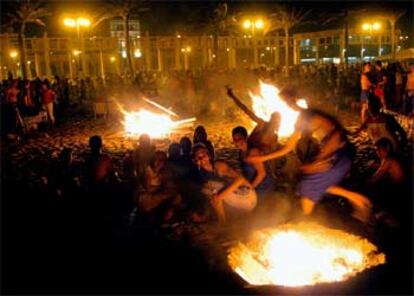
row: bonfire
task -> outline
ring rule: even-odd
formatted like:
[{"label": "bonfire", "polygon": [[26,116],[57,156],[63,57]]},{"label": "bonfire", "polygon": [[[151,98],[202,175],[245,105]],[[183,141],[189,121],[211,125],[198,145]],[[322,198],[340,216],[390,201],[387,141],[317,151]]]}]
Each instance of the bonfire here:
[{"label": "bonfire", "polygon": [[178,130],[192,125],[196,118],[191,118],[180,120],[174,120],[170,117],[179,117],[174,112],[148,99],[143,99],[149,104],[159,109],[162,113],[150,111],[150,109],[142,108],[137,111],[126,112],[121,106],[120,111],[124,114],[124,119],[123,123],[126,136],[135,137],[143,134],[147,134],[154,138],[162,138],[167,137]]},{"label": "bonfire", "polygon": [[[266,121],[269,121],[272,113],[276,112],[280,112],[281,120],[279,130],[274,132],[277,132],[280,137],[288,137],[293,134],[295,127],[296,122],[299,115],[299,111],[293,109],[284,101],[279,96],[279,89],[273,85],[264,83],[261,81],[259,81],[260,85],[260,94],[258,95],[254,94],[250,92],[249,94],[252,100],[252,108],[255,114],[260,118]],[[304,109],[308,107],[307,103],[305,99],[298,99],[296,103],[298,106]]]},{"label": "bonfire", "polygon": [[385,254],[378,252],[377,247],[367,240],[340,230],[330,229],[314,223],[301,223],[297,224],[286,224],[276,228],[256,231],[251,240],[245,244],[241,242],[231,249],[228,259],[231,267],[235,272],[251,285],[277,285],[294,287],[312,285],[320,283],[343,281],[366,269],[385,263]]}]

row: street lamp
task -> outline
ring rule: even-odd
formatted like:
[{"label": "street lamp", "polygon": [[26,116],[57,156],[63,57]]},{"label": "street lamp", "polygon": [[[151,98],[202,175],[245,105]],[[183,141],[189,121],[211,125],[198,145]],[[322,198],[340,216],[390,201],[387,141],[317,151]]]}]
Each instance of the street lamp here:
[{"label": "street lamp", "polygon": [[[366,32],[369,32],[370,37],[371,35],[372,37],[373,33],[378,32],[381,30],[381,23],[376,21],[377,22],[369,23],[364,23],[362,26],[362,30]],[[381,47],[381,35],[378,35],[378,46],[379,44],[378,51],[378,56],[381,56],[382,52]],[[361,47],[363,48],[364,35],[363,37],[362,35],[362,39],[361,43],[362,43]]]},{"label": "street lamp", "polygon": [[[77,35],[78,39],[78,43],[80,43],[80,46],[82,51],[77,53],[77,54],[74,53],[75,56],[79,56],[80,53],[85,51],[84,48],[84,42],[83,37],[81,41],[80,30],[82,28],[86,28],[90,27],[91,23],[91,21],[87,18],[79,16],[80,17],[74,18],[65,18],[63,21],[64,26],[71,28],[76,28]],[[86,63],[85,56],[83,56],[81,61],[82,67],[82,71],[85,72],[86,68]]]},{"label": "street lamp", "polygon": [[190,46],[186,46],[186,47],[181,48],[181,51],[184,55],[184,69],[187,70],[188,70],[189,66],[189,62],[188,57],[189,59],[188,55],[191,53],[192,49]]},{"label": "street lamp", "polygon": [[253,38],[254,61],[254,65],[257,65],[258,61],[257,53],[256,38],[256,31],[264,29],[265,23],[264,25],[264,21],[260,18],[250,18],[244,20],[242,25],[245,30],[250,30],[252,38]]},{"label": "street lamp", "polygon": [[13,59],[14,59],[18,56],[18,52],[16,50],[12,50],[10,53],[10,57]]},{"label": "street lamp", "polygon": [[135,59],[136,58],[140,58],[142,55],[142,53],[140,49],[136,49],[134,52]]},{"label": "street lamp", "polygon": [[91,23],[91,21],[87,18],[83,17],[79,17],[75,19],[73,18],[65,18],[63,21],[64,26],[71,28],[76,28],[78,36],[79,39],[80,29],[82,27],[86,27],[84,28],[90,27]]}]

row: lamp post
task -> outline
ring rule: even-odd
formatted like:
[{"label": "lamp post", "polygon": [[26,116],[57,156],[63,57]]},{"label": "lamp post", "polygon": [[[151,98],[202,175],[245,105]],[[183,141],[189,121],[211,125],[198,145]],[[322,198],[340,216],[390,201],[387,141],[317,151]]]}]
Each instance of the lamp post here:
[{"label": "lamp post", "polygon": [[192,50],[190,46],[188,46],[184,48],[181,48],[181,51],[184,55],[184,69],[187,70],[188,70],[189,66],[188,56],[191,52],[191,50]]},{"label": "lamp post", "polygon": [[[364,32],[368,32],[370,36],[374,36],[372,35],[375,34],[375,32],[379,32],[381,29],[381,23],[377,22],[372,22],[374,23],[365,23],[362,25],[362,29]],[[378,56],[381,56],[382,52],[381,47],[381,35],[378,35],[378,42],[379,46],[378,51]],[[362,36],[361,47],[362,47],[361,52],[361,58],[363,61],[363,49],[364,39],[364,35]]]},{"label": "lamp post", "polygon": [[257,48],[256,39],[256,33],[258,30],[262,30],[264,27],[264,21],[260,18],[256,18],[252,19],[248,19],[244,20],[243,24],[243,28],[246,30],[250,30],[253,41],[254,61],[254,66],[257,66],[258,62]]},{"label": "lamp post", "polygon": [[82,38],[81,33],[81,28],[87,28],[91,25],[91,21],[87,18],[83,17],[77,17],[76,19],[72,18],[65,18],[63,22],[64,26],[71,28],[76,28],[78,43],[80,43],[80,47],[81,49],[79,53],[76,55],[78,55],[83,52],[83,57],[81,58],[79,57],[82,63],[82,71],[85,75],[86,73],[86,62],[84,38]]},{"label": "lamp post", "polygon": [[12,60],[12,64],[13,66],[11,68],[12,72],[15,72],[16,70],[16,73],[12,73],[15,74],[16,77],[17,75],[16,63],[16,59],[18,56],[18,52],[16,50],[12,50],[9,55]]}]

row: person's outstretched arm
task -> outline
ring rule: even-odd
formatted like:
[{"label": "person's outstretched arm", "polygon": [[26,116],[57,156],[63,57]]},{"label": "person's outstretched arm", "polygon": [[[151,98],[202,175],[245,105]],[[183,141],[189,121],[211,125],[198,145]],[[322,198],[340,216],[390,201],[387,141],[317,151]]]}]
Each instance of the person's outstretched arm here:
[{"label": "person's outstretched arm", "polygon": [[297,143],[300,138],[301,134],[300,132],[296,131],[291,137],[283,148],[274,152],[261,156],[250,156],[245,159],[247,163],[248,162],[251,163],[264,162],[269,160],[278,158],[288,154],[289,152],[293,151]]},{"label": "person's outstretched arm", "polygon": [[227,94],[244,113],[248,116],[254,121],[259,124],[261,124],[265,122],[255,114],[244,104],[235,96],[232,90],[229,86],[226,86],[227,92]]},{"label": "person's outstretched arm", "polygon": [[[263,180],[264,180],[266,176],[266,172],[264,164],[259,162],[253,164],[257,172],[256,176],[255,177],[251,182],[252,187],[255,188],[259,185],[260,185]],[[251,153],[249,154],[252,156],[260,156],[260,151],[257,149],[252,149]]]}]

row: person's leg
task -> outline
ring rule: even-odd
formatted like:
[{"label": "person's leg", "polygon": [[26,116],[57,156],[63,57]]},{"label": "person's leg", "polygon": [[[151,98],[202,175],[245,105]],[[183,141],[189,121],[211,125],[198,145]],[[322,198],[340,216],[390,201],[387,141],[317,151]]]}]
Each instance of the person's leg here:
[{"label": "person's leg", "polygon": [[55,120],[53,112],[53,102],[50,103],[46,105],[47,112],[49,119],[52,124],[52,126],[55,122]]},{"label": "person's leg", "polygon": [[366,102],[362,102],[361,105],[361,110],[360,114],[361,122],[362,123],[364,122],[366,118],[366,114],[368,110],[368,106]]},{"label": "person's leg", "polygon": [[226,218],[224,208],[224,202],[225,201],[216,199],[212,201],[212,207],[214,210],[217,216],[219,224],[225,224],[226,220]]},{"label": "person's leg", "polygon": [[382,103],[382,108],[385,110],[387,110],[387,103],[385,97],[385,93],[383,92],[380,97],[381,105]]},{"label": "person's leg", "polygon": [[340,196],[345,198],[353,205],[354,211],[352,215],[357,219],[365,223],[369,218],[371,211],[372,204],[367,197],[359,193],[347,190],[339,186],[331,186],[325,191],[331,194]]}]

